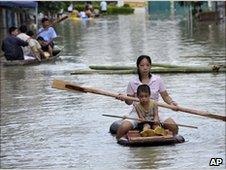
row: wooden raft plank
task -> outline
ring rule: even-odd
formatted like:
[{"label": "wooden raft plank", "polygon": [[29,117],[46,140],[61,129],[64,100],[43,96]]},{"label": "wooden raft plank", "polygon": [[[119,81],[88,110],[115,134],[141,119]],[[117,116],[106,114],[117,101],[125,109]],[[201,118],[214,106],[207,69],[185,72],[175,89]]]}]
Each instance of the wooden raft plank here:
[{"label": "wooden raft plank", "polygon": [[166,136],[159,136],[145,137],[131,137],[129,141],[132,142],[154,142],[161,141],[170,140],[174,139],[172,135],[168,135]]}]

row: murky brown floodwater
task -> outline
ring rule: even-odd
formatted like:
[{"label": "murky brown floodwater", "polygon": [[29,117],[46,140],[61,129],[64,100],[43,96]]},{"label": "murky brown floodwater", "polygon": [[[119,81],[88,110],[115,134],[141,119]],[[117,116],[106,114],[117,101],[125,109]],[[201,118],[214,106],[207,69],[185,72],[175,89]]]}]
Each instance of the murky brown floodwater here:
[{"label": "murky brown floodwater", "polygon": [[[52,64],[45,64],[36,66],[20,67],[1,67],[1,162],[1,168],[82,168],[124,169],[128,168],[135,169],[151,168],[162,169],[169,168],[176,169],[181,167],[191,169],[209,168],[210,157],[224,158],[224,165],[217,168],[225,169],[225,123],[215,120],[179,112],[175,112],[165,109],[161,109],[161,113],[172,117],[179,123],[199,126],[198,130],[180,128],[180,134],[184,136],[187,142],[173,146],[131,148],[118,145],[113,137],[108,133],[109,127],[116,119],[100,116],[104,114],[112,114],[123,115],[129,112],[130,107],[119,101],[107,97],[90,94],[74,93],[52,89],[50,85],[53,79],[61,79],[116,92],[124,92],[128,82],[134,75],[79,75],[73,76],[69,73],[77,69],[86,68],[90,65],[99,64],[135,65],[136,58],[142,54],[150,55],[154,63],[169,63],[183,65],[207,65],[214,62],[225,62],[225,24],[203,23],[194,24],[194,28],[190,31],[186,21],[177,19],[149,20],[141,13],[133,15],[123,16],[112,16],[96,19],[91,22],[76,22],[68,20],[57,26],[57,31],[60,36],[58,43],[65,46],[60,60]],[[225,115],[225,74],[161,74],[169,92],[180,105]]]}]

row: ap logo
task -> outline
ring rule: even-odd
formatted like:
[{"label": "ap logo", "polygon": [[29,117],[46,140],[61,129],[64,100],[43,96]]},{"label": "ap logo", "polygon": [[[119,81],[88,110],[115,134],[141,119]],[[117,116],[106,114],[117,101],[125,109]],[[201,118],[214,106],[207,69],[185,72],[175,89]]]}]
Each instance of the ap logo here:
[{"label": "ap logo", "polygon": [[223,164],[223,159],[221,158],[211,158],[209,164],[209,166],[219,166]]}]

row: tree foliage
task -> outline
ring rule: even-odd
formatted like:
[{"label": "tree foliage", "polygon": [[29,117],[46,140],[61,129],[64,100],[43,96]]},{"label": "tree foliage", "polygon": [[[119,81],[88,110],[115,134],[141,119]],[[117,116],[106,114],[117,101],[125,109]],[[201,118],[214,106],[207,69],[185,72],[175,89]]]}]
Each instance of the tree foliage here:
[{"label": "tree foliage", "polygon": [[62,9],[63,9],[67,8],[70,4],[71,2],[54,1],[38,1],[38,6],[39,12],[41,12],[52,15],[57,13]]},{"label": "tree foliage", "polygon": [[[78,10],[79,11],[83,11],[85,7],[85,4],[86,2],[65,1],[38,1],[38,8],[39,12],[41,12],[48,16],[53,16],[59,12],[62,8],[65,11],[67,11],[68,6],[72,3],[74,5],[74,9]],[[134,8],[133,10],[130,6],[126,5],[122,6],[124,7],[118,7],[117,8],[116,3],[109,3],[108,6],[107,14],[130,14],[134,12]],[[92,2],[93,7],[94,9],[98,9],[100,8],[99,4],[101,3],[99,2]]]}]

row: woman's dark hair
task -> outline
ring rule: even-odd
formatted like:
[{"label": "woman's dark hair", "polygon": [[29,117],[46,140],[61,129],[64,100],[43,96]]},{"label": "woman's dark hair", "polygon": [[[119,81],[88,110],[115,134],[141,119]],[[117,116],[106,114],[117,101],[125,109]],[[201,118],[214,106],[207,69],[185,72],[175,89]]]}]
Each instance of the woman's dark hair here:
[{"label": "woman's dark hair", "polygon": [[137,89],[137,96],[139,96],[141,92],[148,93],[150,96],[151,94],[150,87],[148,85],[144,84],[140,85],[139,85]]},{"label": "woman's dark hair", "polygon": [[[140,62],[144,59],[148,59],[147,60],[151,66],[152,63],[151,58],[149,56],[145,55],[140,55],[142,56],[139,56],[136,63],[137,67],[137,71],[139,78],[140,81],[142,81],[141,77],[142,78],[139,70],[139,66]],[[151,74],[149,71],[149,78],[151,78]]]}]

